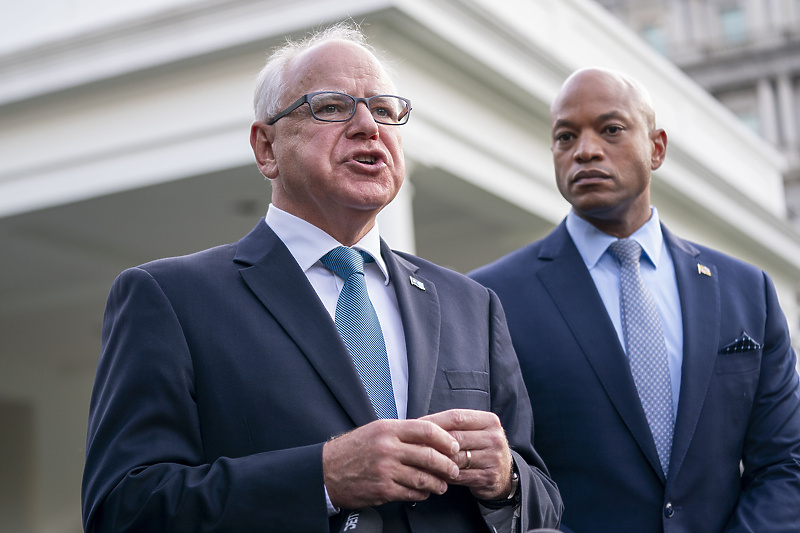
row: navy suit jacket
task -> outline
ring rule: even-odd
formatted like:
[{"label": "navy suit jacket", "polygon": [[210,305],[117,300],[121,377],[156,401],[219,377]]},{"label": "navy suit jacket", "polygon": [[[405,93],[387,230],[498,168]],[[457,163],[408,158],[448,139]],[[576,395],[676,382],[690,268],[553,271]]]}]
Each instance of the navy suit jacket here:
[{"label": "navy suit jacket", "polygon": [[[754,267],[710,249],[681,240],[662,227],[676,270],[684,336],[682,379],[669,474],[664,480],[653,439],[641,406],[622,346],[589,273],[563,222],[549,236],[472,273],[472,277],[496,292],[501,299],[533,407],[538,450],[558,485],[565,504],[563,524],[577,533],[596,532],[752,532],[756,533],[800,531],[800,394],[788,329],[769,276]],[[728,353],[745,332],[754,342],[739,342],[741,353]]]},{"label": "navy suit jacket", "polygon": [[[323,486],[322,447],[327,440],[377,418],[334,323],[290,252],[263,220],[240,242],[187,256],[157,261],[123,272],[111,287],[103,327],[103,346],[91,402],[83,492],[84,525],[87,532],[159,531],[312,532],[338,529],[340,516],[328,519]],[[413,257],[394,253],[382,242],[382,250],[398,300],[408,351],[408,418],[454,408],[490,410],[499,415],[520,471],[524,527],[555,526],[561,511],[560,498],[532,444],[531,410],[498,297],[469,278]],[[487,531],[475,499],[465,487],[451,486],[446,493],[415,504],[396,503],[380,506],[385,531],[456,532]]]}]

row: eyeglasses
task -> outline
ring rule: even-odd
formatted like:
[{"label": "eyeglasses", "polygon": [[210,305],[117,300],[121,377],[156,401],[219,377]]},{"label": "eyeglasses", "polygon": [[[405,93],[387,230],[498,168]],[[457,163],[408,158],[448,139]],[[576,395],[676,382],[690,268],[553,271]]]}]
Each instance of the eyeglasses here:
[{"label": "eyeglasses", "polygon": [[358,102],[364,102],[375,121],[380,124],[391,125],[402,125],[407,123],[411,109],[411,104],[410,100],[397,96],[389,95],[378,95],[367,98],[354,97],[344,93],[324,91],[305,94],[269,121],[267,125],[271,125],[298,108],[307,102],[314,119],[325,122],[344,122],[350,120],[354,115]]}]

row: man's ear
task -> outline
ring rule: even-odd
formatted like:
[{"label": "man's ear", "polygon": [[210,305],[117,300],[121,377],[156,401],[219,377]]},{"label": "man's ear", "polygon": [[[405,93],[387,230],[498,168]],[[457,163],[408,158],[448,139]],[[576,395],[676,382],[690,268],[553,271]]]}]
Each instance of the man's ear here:
[{"label": "man's ear", "polygon": [[260,121],[256,121],[251,125],[250,141],[257,165],[261,173],[268,179],[276,179],[278,171],[273,149],[274,127]]},{"label": "man's ear", "polygon": [[664,129],[656,129],[651,134],[651,141],[653,144],[653,150],[651,154],[651,170],[656,170],[662,165],[666,157],[667,141],[667,135]]}]

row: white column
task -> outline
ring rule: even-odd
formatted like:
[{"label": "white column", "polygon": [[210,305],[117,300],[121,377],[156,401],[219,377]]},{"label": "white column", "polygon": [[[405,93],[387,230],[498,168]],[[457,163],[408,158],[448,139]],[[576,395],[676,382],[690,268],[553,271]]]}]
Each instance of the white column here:
[{"label": "white column", "polygon": [[685,0],[671,0],[664,13],[667,18],[667,34],[669,35],[670,45],[676,45],[681,50],[685,50],[690,43],[692,38],[690,29],[688,29],[691,21],[691,14]]},{"label": "white column", "polygon": [[711,26],[711,22],[708,16],[709,8],[705,4],[701,4],[698,0],[688,0],[691,20],[691,39],[694,45],[695,49],[700,50],[710,39],[712,34],[717,33]]},{"label": "white column", "polygon": [[777,122],[777,110],[775,93],[769,80],[767,79],[760,79],[757,85],[757,95],[759,119],[761,132],[762,137],[773,145],[777,145],[779,140]]},{"label": "white column", "polygon": [[797,3],[793,0],[784,0],[782,7],[782,17],[784,21],[783,25],[784,29],[790,29],[796,26],[794,25],[800,22],[800,14]]},{"label": "white column", "polygon": [[700,18],[696,20],[696,25],[695,27],[698,32],[698,37],[704,40],[704,44],[710,44],[714,47],[718,47],[723,39],[723,34],[720,13],[717,5],[704,1],[700,3]]},{"label": "white column", "polygon": [[378,214],[378,220],[381,236],[392,249],[413,253],[416,249],[413,210],[414,188],[408,177],[413,173],[414,164],[406,158],[406,176],[403,185],[394,200]]},{"label": "white column", "polygon": [[773,34],[783,32],[792,27],[793,21],[792,5],[794,4],[795,0],[770,0],[769,4],[770,10],[770,26],[773,30]]},{"label": "white column", "polygon": [[761,38],[768,34],[771,19],[770,12],[769,0],[748,0],[743,6],[748,26],[747,31],[751,37]]},{"label": "white column", "polygon": [[778,107],[778,116],[781,117],[781,130],[783,137],[782,145],[786,148],[795,151],[797,146],[797,121],[795,105],[793,85],[791,77],[787,74],[780,74],[777,79]]}]

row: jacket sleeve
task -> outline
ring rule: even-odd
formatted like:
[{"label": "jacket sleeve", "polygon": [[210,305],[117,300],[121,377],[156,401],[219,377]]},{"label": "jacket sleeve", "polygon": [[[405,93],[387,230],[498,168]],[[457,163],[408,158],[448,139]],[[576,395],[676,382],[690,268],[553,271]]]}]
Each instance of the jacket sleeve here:
[{"label": "jacket sleeve", "polygon": [[754,531],[762,532],[800,531],[800,384],[796,367],[796,355],[791,345],[786,319],[780,309],[773,283],[765,273],[766,318],[760,375],[747,430],[742,445],[742,490],[737,507],[726,528],[727,532]]},{"label": "jacket sleeve", "polygon": [[82,489],[83,520],[85,532],[170,531],[327,531],[328,522],[322,475],[322,444],[239,457],[206,459],[196,403],[192,358],[179,321],[167,296],[152,276],[142,269],[129,269],[116,280],[109,294],[103,325],[103,344],[90,406],[86,459]]},{"label": "jacket sleeve", "polygon": [[524,532],[536,528],[557,528],[563,511],[562,500],[555,484],[550,478],[545,465],[534,448],[533,417],[529,399],[509,333],[504,312],[496,294],[490,290],[491,330],[491,393],[492,411],[498,415],[507,437],[520,476],[519,485],[521,497],[521,514],[519,531]]}]

